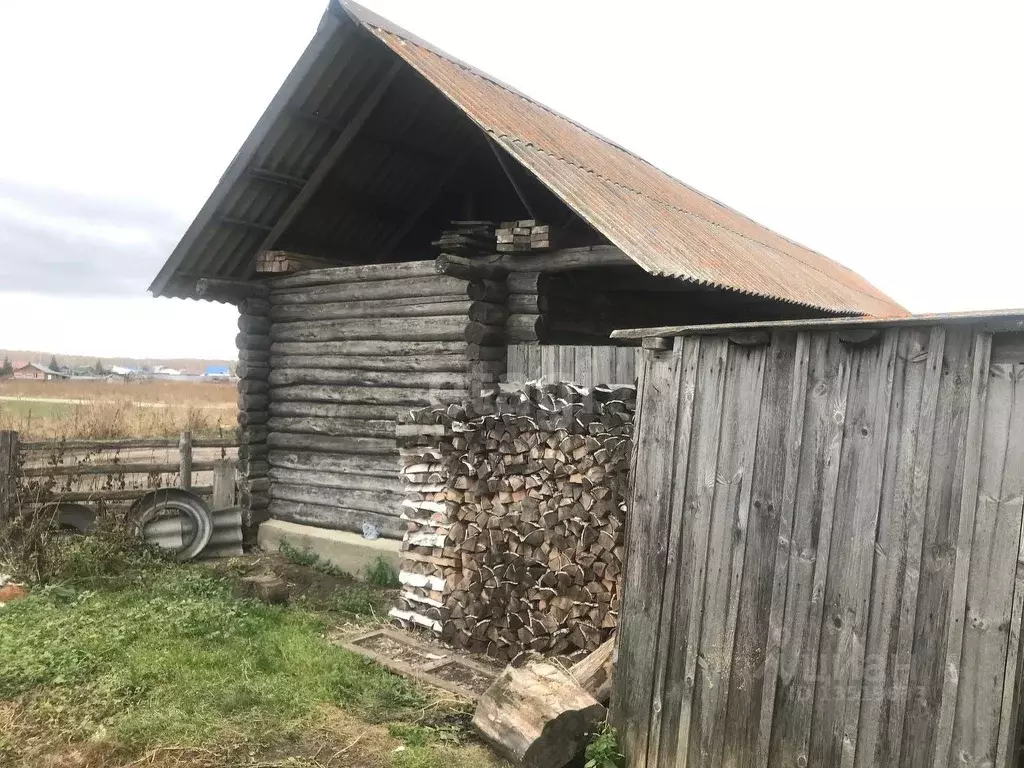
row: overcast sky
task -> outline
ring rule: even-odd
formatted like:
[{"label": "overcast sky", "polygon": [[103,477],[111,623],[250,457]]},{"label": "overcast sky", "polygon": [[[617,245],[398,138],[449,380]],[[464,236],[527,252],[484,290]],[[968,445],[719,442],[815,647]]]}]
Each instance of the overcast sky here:
[{"label": "overcast sky", "polygon": [[[1023,306],[1024,250],[1018,232],[1024,219],[1024,2],[807,2],[520,0],[515,6],[469,0],[365,0],[370,8],[647,158],[670,173],[781,233],[852,267],[915,312]],[[0,347],[100,355],[234,357],[234,307],[149,297],[146,288],[310,38],[326,5],[325,0],[183,0],[158,4],[127,0],[1,0],[0,22]]]}]

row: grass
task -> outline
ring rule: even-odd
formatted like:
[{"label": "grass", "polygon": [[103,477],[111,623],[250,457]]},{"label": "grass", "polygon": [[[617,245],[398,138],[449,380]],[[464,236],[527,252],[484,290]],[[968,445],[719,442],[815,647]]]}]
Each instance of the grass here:
[{"label": "grass", "polygon": [[[272,606],[234,598],[230,581],[208,568],[148,561],[144,567],[122,574],[120,581],[89,589],[75,581],[35,589],[29,597],[0,609],[0,761],[0,765],[34,766],[75,751],[81,765],[324,766],[324,749],[345,755],[336,765],[423,768],[497,765],[484,749],[464,745],[464,731],[445,720],[462,711],[427,690],[323,639],[338,617],[329,609]],[[348,620],[368,620],[357,599],[348,605]],[[352,585],[354,593],[368,588]]]},{"label": "grass", "polygon": [[170,437],[187,428],[197,434],[212,434],[233,429],[235,425],[236,390],[230,383],[160,381],[117,383],[61,381],[53,382],[8,380],[0,383],[0,398],[17,398],[0,400],[0,430],[20,431],[23,439],[101,439],[127,437]]}]

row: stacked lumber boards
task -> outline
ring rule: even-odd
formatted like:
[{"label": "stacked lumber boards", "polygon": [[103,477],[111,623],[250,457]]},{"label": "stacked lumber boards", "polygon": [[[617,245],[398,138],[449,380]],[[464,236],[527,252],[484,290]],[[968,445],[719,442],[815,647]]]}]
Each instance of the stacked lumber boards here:
[{"label": "stacked lumber boards", "polygon": [[490,221],[468,220],[451,221],[451,228],[443,231],[439,239],[431,243],[441,252],[463,256],[471,256],[492,253],[495,245],[495,223]]},{"label": "stacked lumber boards", "polygon": [[278,519],[362,533],[368,525],[384,536],[400,538],[405,529],[398,517],[402,494],[395,436],[396,419],[403,410],[466,400],[469,394],[466,331],[470,306],[467,281],[437,274],[431,261],[311,270],[269,281],[269,355],[267,436],[271,515]]},{"label": "stacked lumber boards", "polygon": [[527,650],[547,655],[583,654],[594,650],[617,628],[623,549],[622,543],[636,388],[599,386],[589,390],[569,384],[545,385],[526,384],[458,405],[414,411],[401,427],[403,474],[409,485],[402,512],[408,528],[404,543],[403,596],[392,615],[401,626],[426,626],[457,647],[509,661]]},{"label": "stacked lumber boards", "polygon": [[256,255],[255,262],[255,272],[262,274],[273,274],[288,273],[331,266],[331,263],[325,260],[301,254],[278,250],[265,250]]},{"label": "stacked lumber boards", "polygon": [[538,224],[534,219],[519,220],[502,222],[499,228],[495,230],[496,247],[498,253],[517,253],[548,250],[552,247],[551,231],[549,225]]},{"label": "stacked lumber boards", "polygon": [[239,316],[236,343],[239,360],[236,369],[238,377],[238,467],[244,528],[250,532],[260,523],[267,519],[270,500],[269,492],[267,432],[269,398],[270,322],[268,318],[270,307],[268,286],[261,283],[250,283],[246,289],[248,295],[238,301]]}]

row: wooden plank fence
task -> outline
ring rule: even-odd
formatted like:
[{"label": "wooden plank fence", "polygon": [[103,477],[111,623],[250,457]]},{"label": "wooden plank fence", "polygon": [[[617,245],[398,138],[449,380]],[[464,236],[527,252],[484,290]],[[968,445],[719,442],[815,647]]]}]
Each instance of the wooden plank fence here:
[{"label": "wooden plank fence", "polygon": [[[90,488],[73,489],[69,487],[86,478],[105,475],[115,477],[176,474],[177,486],[225,505],[235,497],[235,458],[227,456],[227,451],[239,447],[237,438],[194,438],[188,431],[175,438],[157,438],[104,440],[21,441],[18,432],[0,431],[0,524],[10,518],[20,504],[45,503],[119,502],[139,500],[157,488],[147,483],[138,487]],[[131,458],[121,461],[117,454],[140,450],[176,451],[179,457],[174,462]],[[193,460],[195,449],[221,449],[221,459]],[[212,473],[210,485],[193,486],[194,473]],[[47,480],[61,478],[61,482],[34,493],[26,484],[45,484]],[[84,458],[76,459],[76,455],[85,453]]]},{"label": "wooden plank fence", "polygon": [[640,349],[635,347],[570,345],[510,344],[507,348],[506,381],[519,383],[542,378],[549,382],[567,381],[587,386],[602,384],[632,384],[636,377]]},{"label": "wooden plank fence", "polygon": [[643,361],[613,715],[631,768],[717,766],[1018,766],[1019,657],[1024,591],[1020,536],[1024,517],[1024,373],[1019,338],[964,326],[888,327],[875,333],[779,330],[757,337],[689,336],[676,339],[672,351],[649,353]]}]

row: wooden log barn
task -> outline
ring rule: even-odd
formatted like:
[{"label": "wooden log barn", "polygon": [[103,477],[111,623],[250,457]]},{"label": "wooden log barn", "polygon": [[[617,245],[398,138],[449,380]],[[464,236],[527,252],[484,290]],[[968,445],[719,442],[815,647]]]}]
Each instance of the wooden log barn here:
[{"label": "wooden log barn", "polygon": [[1021,539],[1024,500],[1024,312],[933,316],[884,320],[844,319],[726,324],[622,331],[618,338],[643,339],[647,352],[641,370],[613,712],[631,768],[652,766],[877,766],[882,767],[1021,766],[1021,621],[1024,605]]},{"label": "wooden log barn", "polygon": [[638,157],[353,3],[331,1],[313,38],[151,286],[155,296],[227,301],[239,306],[239,411],[244,497],[254,523],[267,517],[358,532],[369,522],[386,536],[401,537],[394,422],[399,411],[432,403],[453,402],[506,377],[632,382],[637,341],[609,339],[612,329],[653,325],[856,315],[905,315],[901,307],[850,270],[767,229],[658,170]]}]

